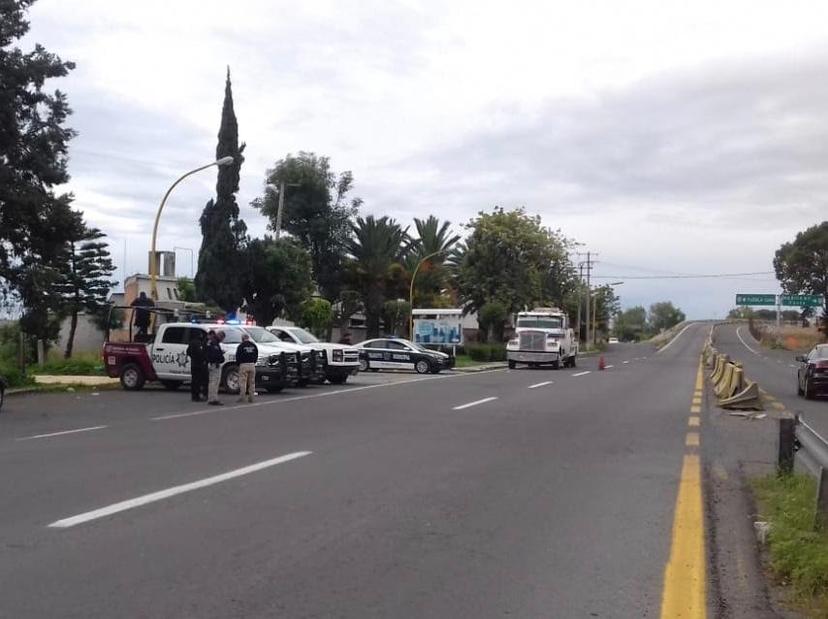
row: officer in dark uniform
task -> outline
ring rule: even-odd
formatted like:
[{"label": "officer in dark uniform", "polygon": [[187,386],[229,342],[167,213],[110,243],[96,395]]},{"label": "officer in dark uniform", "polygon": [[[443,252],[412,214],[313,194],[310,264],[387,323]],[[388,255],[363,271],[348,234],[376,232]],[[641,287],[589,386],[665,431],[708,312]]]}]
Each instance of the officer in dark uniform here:
[{"label": "officer in dark uniform", "polygon": [[191,395],[192,401],[197,402],[207,398],[208,374],[207,353],[204,335],[203,331],[194,328],[191,340],[186,352],[187,356],[190,357],[191,381]]}]

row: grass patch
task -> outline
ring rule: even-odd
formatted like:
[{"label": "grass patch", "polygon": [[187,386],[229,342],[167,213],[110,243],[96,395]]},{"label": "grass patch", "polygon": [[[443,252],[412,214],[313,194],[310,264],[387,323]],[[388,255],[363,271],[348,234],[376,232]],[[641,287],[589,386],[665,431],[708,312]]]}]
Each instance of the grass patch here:
[{"label": "grass patch", "polygon": [[50,354],[46,362],[43,366],[33,365],[29,367],[30,374],[53,375],[101,376],[105,375],[103,364],[99,353],[79,353],[68,359],[64,359],[60,356]]},{"label": "grass patch", "polygon": [[487,362],[476,361],[466,354],[459,354],[455,356],[455,367],[462,368],[473,367],[486,364]]},{"label": "grass patch", "polygon": [[828,617],[828,530],[814,531],[816,484],[810,477],[799,475],[784,476],[770,475],[751,481],[762,519],[770,522],[772,526],[768,540],[771,564],[775,574],[783,584],[790,584],[796,596],[795,602],[813,612],[813,616]]}]

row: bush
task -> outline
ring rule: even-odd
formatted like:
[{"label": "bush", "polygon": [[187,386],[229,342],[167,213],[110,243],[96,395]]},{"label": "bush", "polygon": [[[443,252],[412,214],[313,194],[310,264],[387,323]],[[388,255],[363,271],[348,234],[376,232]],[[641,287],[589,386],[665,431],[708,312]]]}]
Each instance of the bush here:
[{"label": "bush", "polygon": [[465,348],[467,353],[472,360],[479,362],[506,361],[506,349],[504,345],[500,344],[468,344]]},{"label": "bush", "polygon": [[69,359],[56,358],[54,355],[41,367],[34,365],[29,368],[30,372],[34,374],[55,375],[104,375],[104,367],[99,354],[93,353],[77,354]]},{"label": "bush", "polygon": [[32,379],[23,374],[13,363],[7,363],[0,360],[0,373],[8,382],[8,387],[17,387],[24,386],[31,383]]}]

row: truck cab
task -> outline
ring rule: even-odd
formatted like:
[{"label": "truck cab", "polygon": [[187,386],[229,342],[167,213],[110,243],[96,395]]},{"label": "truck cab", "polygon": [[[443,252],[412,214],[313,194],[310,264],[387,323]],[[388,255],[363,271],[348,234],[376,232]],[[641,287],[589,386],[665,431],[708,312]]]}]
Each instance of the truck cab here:
[{"label": "truck cab", "polygon": [[515,368],[519,362],[531,366],[550,365],[554,368],[576,366],[578,351],[578,341],[565,312],[557,308],[537,308],[530,311],[519,312],[516,317],[514,337],[507,343],[507,357],[509,368]]}]

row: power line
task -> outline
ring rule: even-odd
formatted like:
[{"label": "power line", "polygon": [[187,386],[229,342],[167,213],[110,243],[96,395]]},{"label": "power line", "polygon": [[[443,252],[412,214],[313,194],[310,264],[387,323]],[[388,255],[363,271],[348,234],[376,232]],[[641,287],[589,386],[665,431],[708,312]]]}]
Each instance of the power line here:
[{"label": "power line", "polygon": [[650,275],[646,276],[626,275],[613,275],[593,276],[594,279],[618,279],[641,280],[678,279],[691,279],[714,278],[734,278],[750,276],[772,275],[776,272],[747,272],[745,273],[732,273],[710,274],[682,275]]}]

